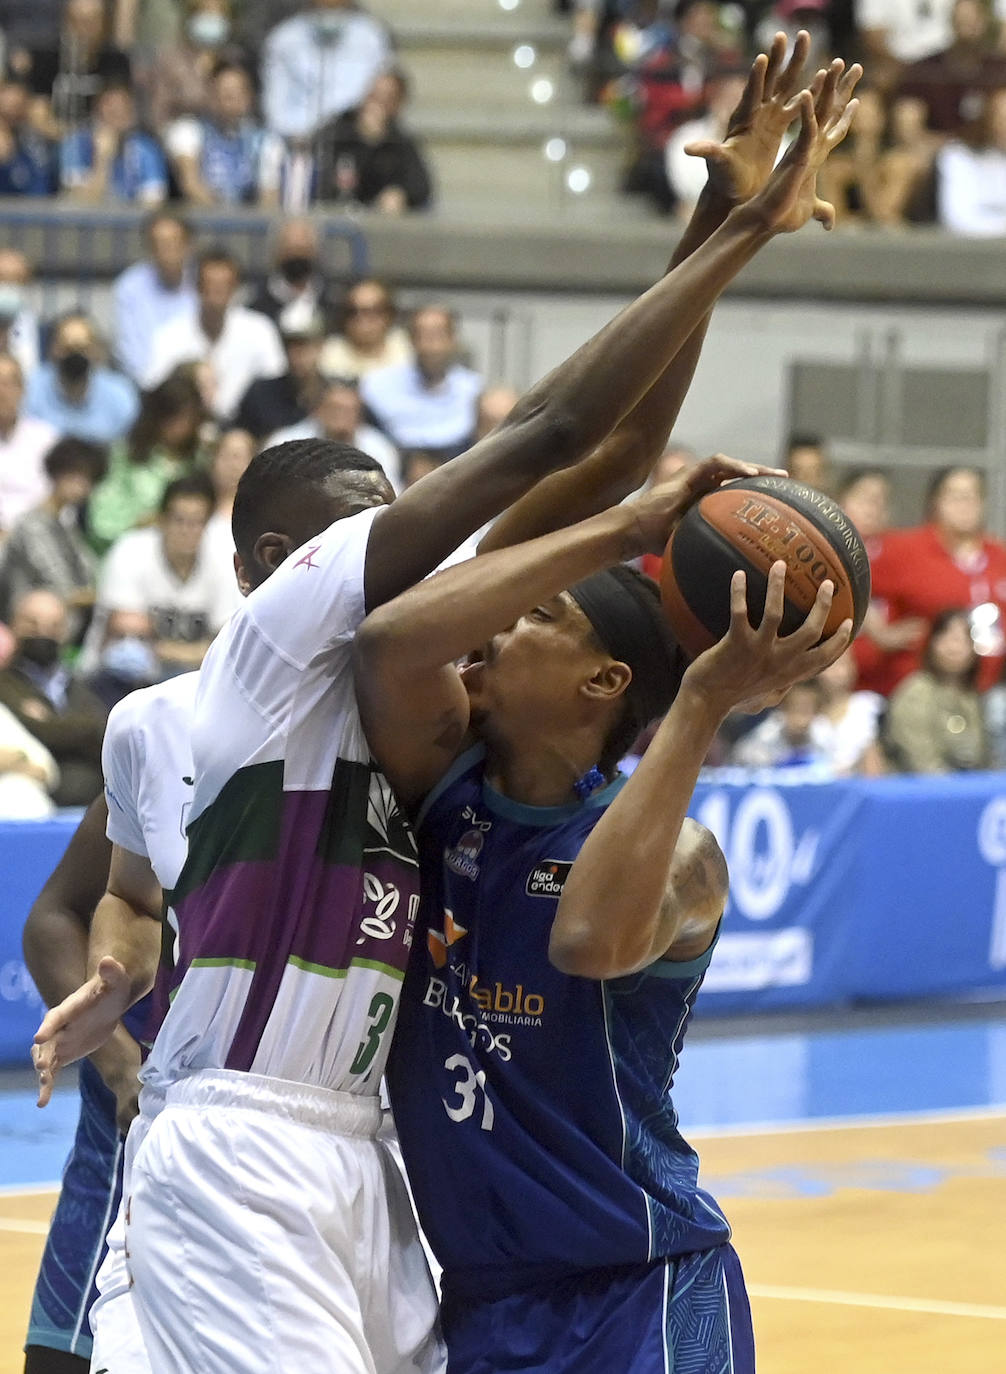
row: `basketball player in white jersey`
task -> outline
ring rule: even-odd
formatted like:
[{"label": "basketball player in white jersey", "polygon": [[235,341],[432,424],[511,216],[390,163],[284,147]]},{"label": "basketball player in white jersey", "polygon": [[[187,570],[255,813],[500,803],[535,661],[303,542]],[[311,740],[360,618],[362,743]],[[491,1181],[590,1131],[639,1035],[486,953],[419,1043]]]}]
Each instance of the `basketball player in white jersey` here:
[{"label": "basketball player in white jersey", "polygon": [[[150,918],[160,920],[163,893],[174,886],[186,857],[185,825],[192,797],[192,757],[191,740],[197,673],[188,673],[130,694],[111,711],[101,753],[108,815],[107,832],[112,848],[106,892],[94,916],[98,931],[109,917],[109,908],[126,901],[135,909],[139,903]],[[108,1251],[97,1276],[98,1298],[89,1315],[93,1336],[92,1369],[135,1374],[146,1374],[149,1364],[132,1301],[124,1247],[124,1214],[121,1206],[107,1238]],[[131,1162],[163,1101],[146,1085],[139,1093],[139,1112],[126,1137],[122,1197],[128,1197]]]}]

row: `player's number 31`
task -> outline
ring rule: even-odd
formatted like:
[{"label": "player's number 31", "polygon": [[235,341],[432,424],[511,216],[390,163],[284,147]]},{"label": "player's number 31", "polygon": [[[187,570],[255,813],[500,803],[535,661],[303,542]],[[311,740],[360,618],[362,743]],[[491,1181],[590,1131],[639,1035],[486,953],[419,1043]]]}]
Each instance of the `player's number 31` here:
[{"label": "player's number 31", "polygon": [[458,1101],[453,1107],[445,1097],[441,1101],[451,1121],[459,1122],[469,1119],[476,1112],[479,1091],[481,1091],[483,1104],[481,1124],[481,1130],[492,1131],[494,1123],[494,1110],[486,1089],[486,1076],[483,1070],[476,1072],[464,1054],[458,1052],[445,1061],[445,1069],[458,1075],[453,1087],[454,1094]]}]

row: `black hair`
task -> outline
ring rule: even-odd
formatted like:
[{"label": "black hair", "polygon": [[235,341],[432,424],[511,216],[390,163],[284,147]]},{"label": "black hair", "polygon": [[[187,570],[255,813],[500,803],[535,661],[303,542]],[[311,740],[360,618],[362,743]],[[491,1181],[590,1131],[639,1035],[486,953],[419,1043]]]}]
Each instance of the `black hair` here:
[{"label": "black hair", "polygon": [[107,469],[107,457],[105,447],[70,437],[65,437],[56,442],[45,455],[43,462],[45,472],[53,483],[61,477],[71,474],[83,474],[96,484],[105,476]]},{"label": "black hair", "polygon": [[808,431],[792,431],[787,438],[785,452],[788,457],[796,448],[811,448],[824,450],[825,444],[821,434]]},{"label": "black hair", "polygon": [[159,510],[162,515],[166,514],[175,500],[182,499],[200,499],[206,502],[208,509],[207,515],[211,515],[215,504],[215,493],[210,479],[204,473],[193,473],[178,478],[167,485],[161,498]]},{"label": "black hair", "polygon": [[174,223],[181,229],[186,239],[191,240],[193,236],[192,226],[183,214],[168,207],[160,207],[146,214],[142,222],[141,230],[144,241],[149,241],[152,231],[157,224],[164,222]]},{"label": "black hair", "polygon": [[394,321],[397,315],[397,306],[393,290],[384,279],[374,276],[364,276],[348,283],[345,288],[337,310],[336,328],[338,333],[345,334],[346,319],[353,313],[350,299],[354,291],[361,286],[375,286],[384,294],[387,316]]},{"label": "black hair", "polygon": [[981,493],[984,497],[986,489],[986,480],[985,473],[979,468],[964,463],[948,465],[939,469],[932,474],[926,488],[924,502],[924,509],[927,519],[931,514],[932,508],[941,491],[942,487],[951,476],[957,473],[965,473],[975,476],[978,481]]},{"label": "black hair", "polygon": [[211,81],[215,81],[219,76],[231,72],[236,72],[242,75],[248,82],[254,92],[254,83],[251,72],[246,64],[232,56],[224,56],[217,59],[212,68],[210,74]]},{"label": "black hair", "polygon": [[256,541],[271,528],[282,532],[282,507],[292,497],[300,498],[324,487],[338,474],[363,473],[385,474],[381,464],[352,445],[325,439],[311,438],[284,442],[266,449],[256,455],[240,478],[235,496],[232,517],[232,530],[235,546],[247,568],[251,568]]},{"label": "black hair", "polygon": [[[966,607],[958,606],[943,609],[934,617],[926,643],[922,659],[922,668],[933,675],[938,675],[938,670],[935,665],[933,652],[934,642],[955,620],[963,621],[971,637],[970,613]],[[974,690],[980,670],[981,663],[972,641],[972,662],[964,676],[964,684]]]},{"label": "black hair", "polygon": [[236,277],[240,280],[241,272],[241,267],[233,253],[223,244],[218,243],[207,246],[198,256],[196,270],[197,283],[201,278],[203,270],[206,266],[215,265],[225,265],[230,267]]},{"label": "black hair", "polygon": [[837,495],[840,500],[855,486],[861,481],[869,479],[877,479],[890,483],[892,475],[883,467],[867,465],[851,469],[844,473],[840,478],[837,485]]},{"label": "black hair", "polygon": [[[634,741],[655,716],[666,712],[676,696],[687,661],[670,628],[663,609],[659,587],[653,580],[628,565],[618,565],[608,570],[607,576],[614,577],[633,598],[651,624],[652,644],[660,651],[645,665],[641,662],[631,666],[634,674],[623,696],[623,709],[605,739],[598,765],[605,776],[611,776]],[[601,648],[609,652],[592,627],[591,634]],[[651,708],[653,702],[660,703],[656,713]],[[645,671],[653,680],[642,680]]]},{"label": "black hair", "polygon": [[193,409],[198,416],[184,457],[194,459],[199,443],[199,425],[205,417],[205,408],[192,365],[183,363],[158,385],[143,395],[139,413],[129,433],[126,443],[127,456],[130,463],[140,465],[147,463],[160,438],[163,424],[187,409]]}]

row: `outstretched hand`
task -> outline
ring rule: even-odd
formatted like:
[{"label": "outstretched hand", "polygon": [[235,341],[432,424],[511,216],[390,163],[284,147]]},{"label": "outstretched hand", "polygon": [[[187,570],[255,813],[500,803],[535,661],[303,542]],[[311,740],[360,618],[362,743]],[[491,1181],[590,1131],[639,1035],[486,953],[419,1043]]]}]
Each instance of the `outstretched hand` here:
[{"label": "outstretched hand", "polygon": [[812,218],[831,230],[835,221],[835,207],[817,196],[816,175],[830,154],[845,139],[859,105],[852,95],[863,70],[857,63],[846,71],[841,59],[836,59],[826,72],[819,72],[811,87],[803,90],[790,102],[800,121],[798,132],[782,160],[772,173],[763,189],[748,204],[771,233],[794,232]]},{"label": "outstretched hand", "polygon": [[669,537],[687,510],[703,496],[732,480],[765,475],[786,476],[785,470],[766,467],[733,459],[721,454],[716,454],[677,473],[668,480],[650,489],[634,499],[632,505],[640,535],[640,552],[662,553]]},{"label": "outstretched hand", "polygon": [[839,657],[851,641],[852,621],[846,619],[829,638],[821,640],[833,599],[833,584],[827,580],[822,583],[814,603],[801,626],[791,634],[779,636],[785,605],[786,563],[780,560],[773,564],[768,575],[764,611],[759,625],[753,628],[748,615],[746,576],[741,570],[733,574],[730,591],[731,616],[727,634],[689,666],[683,680],[724,715],[733,710],[758,710],[777,703],[794,684],[816,676]]},{"label": "outstretched hand", "polygon": [[114,1033],[121,1017],[131,1004],[131,982],[123,965],[111,957],[105,957],[99,962],[95,975],[46,1014],[34,1038],[31,1056],[39,1079],[38,1105],[43,1108],[50,1101],[58,1070],[99,1050]]},{"label": "outstretched hand", "polygon": [[746,201],[762,189],[771,174],[777,160],[782,139],[797,114],[796,98],[803,84],[803,70],[810,47],[810,35],[802,29],[796,37],[789,63],[785,62],[787,39],[783,32],[776,33],[768,52],[759,54],[753,64],[742,96],[730,119],[722,142],[707,140],[687,144],[684,153],[706,160],[710,189],[733,205]]}]

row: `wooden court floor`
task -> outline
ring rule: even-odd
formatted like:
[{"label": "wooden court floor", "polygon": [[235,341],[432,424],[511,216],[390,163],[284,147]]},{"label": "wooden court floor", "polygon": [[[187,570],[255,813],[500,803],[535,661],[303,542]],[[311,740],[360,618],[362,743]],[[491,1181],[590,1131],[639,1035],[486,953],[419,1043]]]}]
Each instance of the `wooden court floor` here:
[{"label": "wooden court floor", "polygon": [[[732,1221],[752,1297],[760,1374],[990,1374],[1006,1366],[1006,1114],[966,1116],[726,1134],[694,1140],[703,1162],[702,1182],[718,1197]],[[21,1343],[53,1193],[0,1195],[0,1374],[22,1370]]]}]

